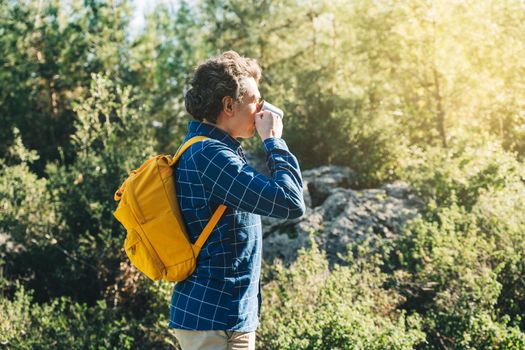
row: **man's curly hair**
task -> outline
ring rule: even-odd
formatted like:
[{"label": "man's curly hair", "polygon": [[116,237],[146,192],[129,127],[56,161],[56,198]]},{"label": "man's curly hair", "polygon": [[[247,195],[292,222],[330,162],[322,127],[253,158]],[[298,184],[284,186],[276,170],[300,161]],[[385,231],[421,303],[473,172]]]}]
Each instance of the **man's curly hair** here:
[{"label": "man's curly hair", "polygon": [[216,57],[211,58],[200,64],[196,68],[192,79],[190,83],[190,88],[185,95],[185,106],[187,111],[196,119],[202,121],[204,119],[215,124],[222,108],[222,101],[225,96],[229,96],[236,100],[242,100],[246,91],[244,79],[251,77],[258,83],[261,77],[261,69],[255,59],[241,57],[236,51],[228,51]]}]

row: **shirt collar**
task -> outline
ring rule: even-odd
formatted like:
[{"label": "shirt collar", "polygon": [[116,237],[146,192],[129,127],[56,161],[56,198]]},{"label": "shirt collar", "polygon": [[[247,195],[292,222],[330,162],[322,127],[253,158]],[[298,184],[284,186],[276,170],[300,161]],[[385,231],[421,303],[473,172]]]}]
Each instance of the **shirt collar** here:
[{"label": "shirt collar", "polygon": [[188,123],[188,132],[187,139],[188,139],[194,136],[206,136],[211,138],[216,139],[224,143],[229,147],[236,151],[241,146],[240,142],[231,136],[225,131],[213,125],[194,120],[193,120]]}]

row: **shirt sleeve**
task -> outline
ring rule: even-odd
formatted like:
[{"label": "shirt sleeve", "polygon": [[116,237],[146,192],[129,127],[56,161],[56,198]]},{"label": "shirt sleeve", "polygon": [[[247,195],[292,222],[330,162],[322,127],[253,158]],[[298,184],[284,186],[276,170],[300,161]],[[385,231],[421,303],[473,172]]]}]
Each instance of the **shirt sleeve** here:
[{"label": "shirt sleeve", "polygon": [[207,140],[197,159],[203,185],[210,194],[210,200],[236,209],[270,217],[281,218],[297,218],[304,215],[305,209],[303,194],[303,183],[299,166],[296,157],[290,153],[284,139],[272,137],[264,140],[264,145],[267,155],[267,164],[271,173],[271,178],[260,173],[246,163],[231,149],[222,143],[211,140]]}]

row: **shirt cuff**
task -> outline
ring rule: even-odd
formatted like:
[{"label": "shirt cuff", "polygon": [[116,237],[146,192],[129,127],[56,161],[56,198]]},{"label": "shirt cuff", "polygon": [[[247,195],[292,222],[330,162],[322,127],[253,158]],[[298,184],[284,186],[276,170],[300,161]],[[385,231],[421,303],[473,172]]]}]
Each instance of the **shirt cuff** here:
[{"label": "shirt cuff", "polygon": [[289,151],[288,147],[284,140],[285,139],[274,137],[269,137],[263,141],[265,149],[267,153],[275,149],[279,149],[287,151]]}]

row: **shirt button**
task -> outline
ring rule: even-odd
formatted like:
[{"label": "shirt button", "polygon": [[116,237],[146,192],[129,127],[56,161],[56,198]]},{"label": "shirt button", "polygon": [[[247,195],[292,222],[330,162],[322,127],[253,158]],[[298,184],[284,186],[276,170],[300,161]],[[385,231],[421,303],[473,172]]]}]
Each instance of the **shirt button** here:
[{"label": "shirt button", "polygon": [[247,163],[247,160],[243,151],[241,148],[238,148],[237,151],[238,155],[242,157],[240,158],[243,158]]}]

